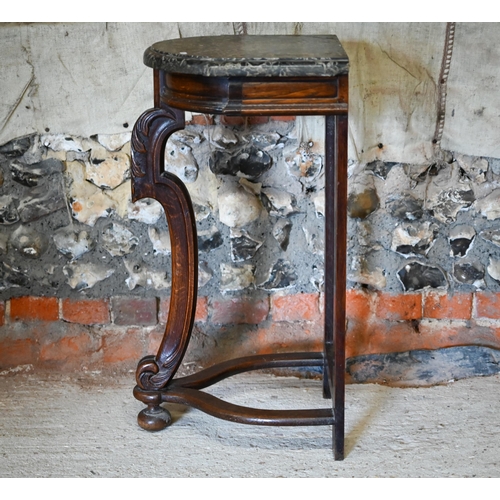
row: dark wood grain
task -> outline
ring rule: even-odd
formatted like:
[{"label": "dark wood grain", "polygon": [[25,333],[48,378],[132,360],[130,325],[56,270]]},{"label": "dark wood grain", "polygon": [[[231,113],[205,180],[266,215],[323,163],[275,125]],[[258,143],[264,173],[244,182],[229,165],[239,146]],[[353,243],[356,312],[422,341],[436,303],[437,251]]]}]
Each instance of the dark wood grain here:
[{"label": "dark wood grain", "polygon": [[342,460],[344,455],[345,362],[346,306],[346,253],[347,223],[346,216],[347,192],[347,116],[331,115],[326,117],[325,166],[325,218],[326,222],[325,233],[325,347],[326,368],[324,372],[324,394],[332,399],[336,423],[333,429],[333,446],[336,460]]},{"label": "dark wood grain", "polygon": [[170,387],[162,393],[163,401],[173,403],[188,405],[216,417],[238,423],[256,425],[287,426],[334,425],[334,420],[332,408],[294,410],[274,410],[245,407],[227,402],[207,393],[198,390],[181,387]]},{"label": "dark wood grain", "polygon": [[279,368],[298,368],[302,367],[307,368],[322,366],[324,357],[322,352],[297,352],[295,353],[280,353],[248,356],[229,360],[205,369],[195,374],[173,380],[170,385],[190,388],[201,389],[205,388],[231,376],[253,370],[257,370]]},{"label": "dark wood grain", "polygon": [[[151,431],[161,430],[172,422],[168,411],[160,405],[166,402],[185,404],[225,420],[256,425],[332,425],[334,458],[341,461],[344,457],[346,253],[348,58],[335,36],[288,37],[284,36],[222,36],[172,40],[155,44],[145,52],[145,63],[154,69],[154,107],[141,115],[134,128],[132,138],[132,183],[133,199],[152,198],[160,201],[166,213],[172,244],[172,291],[169,315],[163,339],[157,354],[147,356],[140,361],[137,369],[134,396],[148,406],[138,416],[139,426]],[[164,171],[164,150],[167,139],[174,131],[184,128],[184,110],[212,114],[237,115],[326,115],[325,166],[325,326],[324,349],[322,353],[293,353],[252,356],[227,361],[187,377],[173,378],[189,343],[194,318],[197,289],[197,243],[194,213],[188,191],[177,177]],[[250,370],[280,368],[285,367],[323,367],[323,394],[332,400],[332,408],[303,410],[267,410],[244,407],[225,402],[201,390],[225,378]]]},{"label": "dark wood grain", "polygon": [[172,291],[170,301],[170,310],[164,336],[158,352],[154,358],[146,357],[139,364],[136,377],[138,385],[144,388],[163,388],[175,373],[182,359],[188,344],[194,319],[197,293],[198,259],[195,217],[189,194],[184,184],[174,175],[164,171],[164,150],[167,139],[175,131],[184,127],[184,111],[167,108],[154,108],[143,113],[134,126],[132,140],[132,198],[134,202],[144,198],[152,198],[160,202],[165,212],[168,224],[172,249]]},{"label": "dark wood grain", "polygon": [[340,75],[336,78],[316,77],[284,77],[280,78],[262,77],[208,77],[196,75],[172,74],[159,73],[163,83],[161,97],[162,102],[172,107],[209,114],[245,115],[270,115],[274,114],[289,115],[321,115],[333,113],[347,113],[348,75]]}]

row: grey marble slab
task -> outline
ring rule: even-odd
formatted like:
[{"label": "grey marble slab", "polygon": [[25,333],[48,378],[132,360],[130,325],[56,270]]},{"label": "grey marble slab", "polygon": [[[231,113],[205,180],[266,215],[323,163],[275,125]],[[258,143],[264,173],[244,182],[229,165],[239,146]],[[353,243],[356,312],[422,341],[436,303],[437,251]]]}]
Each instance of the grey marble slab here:
[{"label": "grey marble slab", "polygon": [[196,37],[168,40],[155,43],[144,52],[144,63],[150,67],[172,73],[194,74],[210,77],[230,76],[249,77],[323,76],[329,77],[348,73],[348,58],[336,35],[223,35],[219,36]]}]

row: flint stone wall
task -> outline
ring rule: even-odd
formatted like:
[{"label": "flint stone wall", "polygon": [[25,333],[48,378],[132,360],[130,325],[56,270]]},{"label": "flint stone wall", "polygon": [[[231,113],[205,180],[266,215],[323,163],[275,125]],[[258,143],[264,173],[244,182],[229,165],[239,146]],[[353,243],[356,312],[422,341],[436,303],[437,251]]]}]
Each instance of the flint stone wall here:
[{"label": "flint stone wall", "polygon": [[[42,295],[103,297],[126,294],[152,296],[170,294],[170,239],[162,208],[153,200],[131,203],[129,166],[130,136],[126,134],[85,138],[56,135],[31,135],[0,146],[1,171],[0,212],[1,238],[0,299],[26,295]],[[193,123],[174,135],[167,144],[165,168],[184,180],[191,194],[196,213],[200,254],[199,294],[203,296],[264,295],[278,291],[303,293],[323,291],[324,195],[323,151],[312,139],[305,140],[295,120],[228,125],[224,118],[199,116],[194,120],[209,123],[200,125]],[[500,161],[494,158],[473,157],[447,152],[439,162],[421,165],[376,161],[364,165],[351,161],[349,167],[348,228],[348,285],[396,293],[432,289],[453,291],[498,290],[500,278],[500,232],[498,228],[500,189]]]}]

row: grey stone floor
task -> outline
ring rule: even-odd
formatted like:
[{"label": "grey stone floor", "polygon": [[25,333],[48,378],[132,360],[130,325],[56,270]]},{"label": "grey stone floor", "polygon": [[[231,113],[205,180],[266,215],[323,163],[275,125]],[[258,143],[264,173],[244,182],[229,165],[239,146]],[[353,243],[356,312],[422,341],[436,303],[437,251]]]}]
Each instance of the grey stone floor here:
[{"label": "grey stone floor", "polygon": [[[149,433],[137,427],[136,416],[143,406],[132,397],[133,375],[111,377],[92,373],[72,377],[29,373],[0,376],[0,477],[159,477],[186,478],[203,477],[278,478],[385,477],[500,477],[500,376],[466,379],[444,386],[404,389],[373,385],[348,385],[346,392],[346,460],[336,463],[331,455],[331,427],[274,428],[249,426],[218,420],[199,411],[171,405],[174,425],[158,433]],[[321,382],[254,373],[241,375],[213,386],[209,391],[232,402],[259,407],[289,408],[323,407],[328,404],[321,396]]]}]

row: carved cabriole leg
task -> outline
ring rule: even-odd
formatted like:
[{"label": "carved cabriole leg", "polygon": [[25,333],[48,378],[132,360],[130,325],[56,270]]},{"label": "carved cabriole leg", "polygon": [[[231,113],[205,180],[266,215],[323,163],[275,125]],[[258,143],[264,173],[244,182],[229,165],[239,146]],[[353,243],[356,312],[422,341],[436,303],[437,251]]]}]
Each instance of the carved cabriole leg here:
[{"label": "carved cabriole leg", "polygon": [[141,115],[134,126],[131,144],[132,168],[132,201],[147,198],[154,198],[163,206],[166,216],[169,229],[172,248],[172,284],[169,314],[163,339],[156,356],[147,356],[139,362],[136,374],[137,385],[134,392],[136,398],[148,404],[148,408],[139,414],[139,425],[148,430],[159,430],[169,425],[170,419],[167,411],[160,407],[160,391],[167,386],[180,365],[189,341],[194,320],[197,292],[198,257],[195,218],[189,194],[183,183],[174,175],[164,171],[164,152],[166,143],[170,135],[185,126],[184,112],[167,106],[149,109]]},{"label": "carved cabriole leg", "polygon": [[325,209],[326,227],[325,250],[325,353],[326,363],[324,375],[324,395],[332,398],[334,415],[333,444],[335,460],[344,460],[344,417],[345,395],[345,350],[346,316],[345,312],[346,298],[346,246],[347,224],[346,214],[347,198],[347,126],[348,120],[346,115],[326,116],[325,181]]}]

